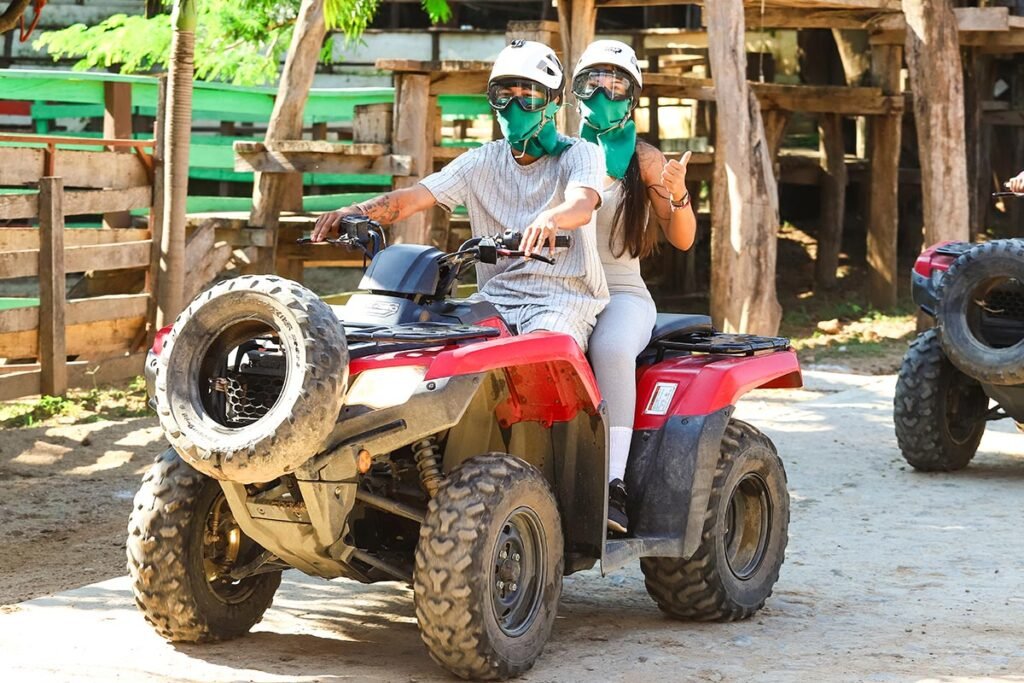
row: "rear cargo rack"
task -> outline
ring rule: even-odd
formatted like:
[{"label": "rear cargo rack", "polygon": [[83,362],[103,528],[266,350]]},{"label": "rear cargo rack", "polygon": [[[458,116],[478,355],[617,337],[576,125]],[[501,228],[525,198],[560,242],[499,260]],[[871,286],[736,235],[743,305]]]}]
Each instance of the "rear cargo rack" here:
[{"label": "rear cargo rack", "polygon": [[665,351],[680,351],[720,355],[751,356],[761,353],[768,353],[790,349],[790,339],[781,337],[767,337],[744,334],[734,334],[700,331],[657,342],[659,361],[663,358]]}]

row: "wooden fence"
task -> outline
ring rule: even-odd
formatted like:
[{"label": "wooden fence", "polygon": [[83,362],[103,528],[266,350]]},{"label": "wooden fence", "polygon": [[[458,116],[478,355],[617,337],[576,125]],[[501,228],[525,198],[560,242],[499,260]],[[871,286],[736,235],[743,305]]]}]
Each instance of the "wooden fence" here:
[{"label": "wooden fence", "polygon": [[[66,229],[66,216],[118,215],[135,209],[154,209],[154,168],[151,141],[107,139],[94,141],[103,151],[67,149],[67,145],[82,145],[82,140],[41,136],[1,135],[0,158],[0,187],[7,188],[0,201],[0,279],[39,278],[39,304],[0,311],[0,401],[35,394],[61,395],[70,387],[80,387],[127,378],[141,373],[148,335],[147,320],[152,319],[152,272],[159,254],[149,229],[103,227]],[[137,290],[68,300],[65,284],[67,274],[113,271],[138,277],[124,277],[125,287]],[[129,282],[145,282],[141,287],[130,287]]]}]

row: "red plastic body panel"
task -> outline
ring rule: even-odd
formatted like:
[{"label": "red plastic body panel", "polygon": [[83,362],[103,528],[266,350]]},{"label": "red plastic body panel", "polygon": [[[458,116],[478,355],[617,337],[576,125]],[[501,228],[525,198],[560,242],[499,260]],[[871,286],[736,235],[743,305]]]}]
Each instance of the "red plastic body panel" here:
[{"label": "red plastic body panel", "polygon": [[508,382],[510,398],[496,409],[499,422],[504,426],[522,421],[537,421],[549,425],[553,422],[571,420],[581,409],[593,414],[600,404],[600,394],[589,363],[577,343],[567,335],[541,331],[518,336],[505,337],[459,347],[439,353],[428,370],[425,380],[504,369]]},{"label": "red plastic body panel", "polygon": [[920,256],[916,259],[914,266],[914,271],[920,275],[927,277],[931,277],[933,270],[938,270],[947,271],[956,257],[945,254],[936,254],[935,251],[940,247],[953,242],[945,241],[936,244],[923,251]]},{"label": "red plastic body panel", "polygon": [[171,332],[173,325],[169,325],[160,329],[154,336],[152,348],[153,353],[158,357],[162,351],[162,350],[166,336]]},{"label": "red plastic body panel", "polygon": [[[633,429],[642,430],[660,429],[670,416],[690,416],[707,415],[735,403],[745,393],[756,388],[793,388],[802,386],[802,378],[798,359],[794,351],[789,350],[749,357],[699,355],[687,356],[644,367],[638,372],[637,407]],[[658,383],[675,384],[676,389],[665,415],[651,415],[646,412]]]}]

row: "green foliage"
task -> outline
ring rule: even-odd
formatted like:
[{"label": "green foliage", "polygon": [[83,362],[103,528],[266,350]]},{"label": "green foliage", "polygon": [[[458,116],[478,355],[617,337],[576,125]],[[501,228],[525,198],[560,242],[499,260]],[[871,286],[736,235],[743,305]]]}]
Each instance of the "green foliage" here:
[{"label": "green foliage", "polygon": [[[195,61],[196,78],[207,80],[223,80],[241,85],[259,85],[276,81],[280,65],[287,51],[301,0],[236,0],[232,2],[205,1],[194,3],[197,17]],[[79,59],[74,68],[78,70],[120,68],[121,73],[137,73],[167,67],[172,33],[170,14],[161,14],[153,17],[115,15],[90,28],[80,23],[62,30],[46,32],[33,44],[36,49],[48,49],[53,59],[68,58]],[[364,32],[376,13],[380,0],[325,0],[324,14],[328,28],[343,33],[348,41],[354,41]],[[422,0],[423,9],[434,22],[447,21],[452,14],[446,0]],[[330,61],[331,52],[329,39],[321,53],[321,61]]]},{"label": "green foliage", "polygon": [[138,417],[150,415],[144,377],[136,377],[125,385],[110,387],[94,387],[88,390],[69,390],[67,397],[42,396],[37,401],[0,403],[0,428],[38,427],[59,416],[61,422],[80,424],[104,420]]},{"label": "green foliage", "polygon": [[44,395],[34,403],[21,403],[9,404],[0,411],[0,426],[7,427],[29,427],[43,420],[68,413],[73,407],[73,402],[63,397],[57,397]]}]

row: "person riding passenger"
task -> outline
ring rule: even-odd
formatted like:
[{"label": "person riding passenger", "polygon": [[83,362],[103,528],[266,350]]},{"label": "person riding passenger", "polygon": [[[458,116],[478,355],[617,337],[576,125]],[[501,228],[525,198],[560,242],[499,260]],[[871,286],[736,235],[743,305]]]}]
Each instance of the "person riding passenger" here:
[{"label": "person riding passenger", "polygon": [[605,175],[604,157],[596,144],[558,134],[553,120],[563,101],[565,73],[552,48],[537,42],[517,40],[501,51],[491,71],[486,94],[505,137],[467,151],[439,171],[422,179],[419,183],[319,217],[311,239],[318,242],[338,233],[342,217],[362,214],[387,225],[438,205],[449,211],[460,205],[466,206],[474,236],[495,235],[510,229],[523,231],[522,251],[538,254],[545,245],[554,252],[556,235],[572,230],[571,247],[557,250],[555,266],[530,259],[507,259],[495,265],[477,264],[479,292],[474,297],[491,302],[520,334],[541,330],[569,334],[585,351],[598,315],[608,302],[608,292],[598,250],[593,214],[600,205]]},{"label": "person riding passenger", "polygon": [[624,534],[627,530],[625,474],[631,443],[636,403],[636,357],[649,343],[656,318],[655,303],[641,276],[640,260],[655,251],[658,233],[648,227],[650,211],[671,245],[684,251],[694,244],[696,221],[685,182],[689,151],[678,161],[668,161],[658,149],[637,139],[632,113],[639,101],[644,80],[633,49],[616,40],[597,40],[587,47],[575,68],[572,85],[581,117],[581,137],[599,145],[604,153],[608,176],[596,224],[598,247],[609,288],[610,302],[600,315],[590,340],[589,354],[601,393],[607,402],[610,422],[609,465],[609,529]]}]

